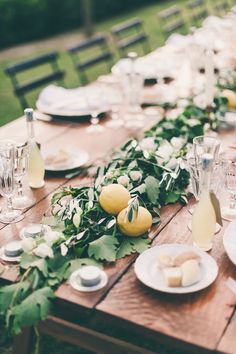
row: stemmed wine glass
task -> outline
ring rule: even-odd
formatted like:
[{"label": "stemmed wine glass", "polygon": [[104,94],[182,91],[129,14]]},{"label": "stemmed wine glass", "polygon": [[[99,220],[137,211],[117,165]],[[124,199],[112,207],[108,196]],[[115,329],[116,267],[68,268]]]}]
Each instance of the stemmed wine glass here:
[{"label": "stemmed wine glass", "polygon": [[16,187],[16,195],[13,199],[13,204],[14,208],[19,209],[24,209],[28,207],[32,204],[32,200],[30,198],[23,194],[22,178],[26,173],[28,167],[29,147],[28,142],[24,142],[16,141],[15,144],[15,168],[14,172]]},{"label": "stemmed wine glass", "polygon": [[105,107],[105,98],[100,86],[101,85],[96,85],[96,87],[94,88],[88,87],[86,90],[86,96],[88,107],[91,113],[91,117],[90,122],[92,124],[88,127],[86,131],[90,134],[102,133],[105,129],[104,127],[99,124],[99,115]]},{"label": "stemmed wine glass", "polygon": [[2,196],[7,198],[7,205],[6,209],[1,212],[0,217],[0,222],[5,223],[15,223],[23,219],[25,217],[20,210],[13,209],[12,199],[13,197],[15,183],[14,178],[15,156],[15,148],[14,144],[8,141],[2,141],[0,144],[0,193]]},{"label": "stemmed wine glass", "polygon": [[227,189],[230,194],[230,202],[229,206],[226,206],[221,208],[221,212],[222,218],[227,219],[225,220],[231,221],[236,220],[236,162],[234,161],[235,162],[230,162],[226,168],[225,175],[225,181],[224,179],[226,189]]},{"label": "stemmed wine glass", "polygon": [[117,129],[121,127],[124,123],[122,119],[120,117],[121,109],[123,101],[123,94],[122,87],[119,83],[115,83],[115,84],[110,85],[111,90],[111,94],[109,97],[109,103],[111,107],[111,120],[106,123],[107,128]]}]

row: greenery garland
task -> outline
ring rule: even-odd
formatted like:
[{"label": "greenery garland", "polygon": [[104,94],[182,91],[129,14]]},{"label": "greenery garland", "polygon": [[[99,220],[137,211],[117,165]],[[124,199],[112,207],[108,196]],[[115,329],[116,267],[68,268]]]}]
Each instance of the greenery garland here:
[{"label": "greenery garland", "polygon": [[146,132],[141,140],[134,139],[130,140],[117,151],[108,165],[97,168],[95,181],[91,186],[67,187],[54,194],[52,201],[52,216],[45,216],[42,221],[54,230],[37,239],[27,239],[23,241],[23,252],[19,268],[20,282],[0,288],[0,315],[5,324],[6,333],[13,335],[18,334],[22,327],[35,325],[39,321],[45,319],[49,314],[54,296],[54,292],[61,283],[67,280],[71,273],[81,265],[94,264],[101,266],[101,263],[112,262],[118,259],[136,252],[140,253],[149,247],[148,235],[132,238],[122,235],[117,227],[115,217],[108,214],[102,209],[98,201],[98,197],[102,187],[111,183],[119,183],[125,185],[133,198],[129,208],[129,212],[135,212],[138,203],[146,207],[151,213],[153,217],[153,224],[158,223],[160,219],[159,212],[161,206],[171,203],[179,202],[183,203],[187,202],[185,189],[188,184],[189,176],[183,159],[194,136],[202,135],[209,126],[216,129],[218,125],[218,118],[224,115],[227,108],[227,100],[220,98],[215,98],[214,108],[210,111],[196,106],[191,101],[187,101],[187,106],[173,119],[172,115],[167,112],[164,119]]}]

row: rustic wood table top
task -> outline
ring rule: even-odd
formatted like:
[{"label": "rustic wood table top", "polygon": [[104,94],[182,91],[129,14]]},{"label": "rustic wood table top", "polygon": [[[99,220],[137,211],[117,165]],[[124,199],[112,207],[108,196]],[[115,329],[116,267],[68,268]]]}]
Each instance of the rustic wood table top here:
[{"label": "rustic wood table top", "polygon": [[[66,283],[60,286],[56,293],[58,307],[66,310],[67,315],[81,313],[85,316],[95,316],[108,324],[115,324],[132,331],[142,334],[144,339],[150,338],[160,343],[166,343],[183,351],[201,353],[209,352],[230,353],[236,353],[236,296],[226,285],[227,278],[231,277],[236,280],[236,268],[230,261],[225,253],[222,241],[222,236],[228,223],[224,220],[224,225],[221,231],[214,237],[214,245],[210,254],[216,261],[219,267],[219,274],[216,280],[209,288],[193,294],[175,295],[161,293],[150,289],[139,282],[135,275],[133,264],[137,255],[129,256],[105,267],[109,277],[108,286],[94,293],[81,293],[74,290]],[[102,134],[92,135],[87,134],[85,130],[87,123],[77,124],[66,123],[62,124],[36,121],[37,140],[43,145],[44,149],[55,147],[82,148],[89,152],[91,162],[96,161],[99,157],[109,154],[129,137],[129,133],[122,128],[116,131],[107,129]],[[64,185],[76,185],[89,183],[89,178],[76,177],[69,180],[64,177],[51,177],[46,178],[45,187],[37,190],[27,189],[27,193],[34,199],[32,206],[25,211],[25,218],[20,222],[8,225],[0,224],[0,246],[8,241],[19,238],[19,231],[27,224],[31,222],[39,222],[50,203],[50,198],[54,191]],[[154,245],[169,243],[192,244],[191,233],[186,226],[192,217],[187,210],[194,201],[190,200],[190,205],[184,206],[177,204],[165,206],[161,211],[161,222],[149,233]],[[20,118],[0,128],[0,138],[8,138],[14,133],[25,135],[26,125],[24,118]],[[16,267],[9,265],[1,275],[1,281],[16,281],[17,277]],[[234,138],[232,133],[223,137],[224,145]],[[1,197],[0,206],[5,202]]]}]

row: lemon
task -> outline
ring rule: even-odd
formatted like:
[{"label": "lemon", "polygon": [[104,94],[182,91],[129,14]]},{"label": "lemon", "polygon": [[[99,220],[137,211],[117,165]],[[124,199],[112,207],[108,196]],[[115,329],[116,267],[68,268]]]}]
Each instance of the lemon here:
[{"label": "lemon", "polygon": [[101,193],[99,197],[99,202],[102,208],[108,213],[113,215],[117,215],[122,209],[126,208],[131,197],[129,191],[123,186],[119,184],[111,184],[104,187],[103,186]]},{"label": "lemon", "polygon": [[221,95],[222,97],[226,97],[228,100],[228,107],[234,109],[232,108],[236,108],[236,93],[234,91],[227,89],[226,89],[222,91]]},{"label": "lemon", "polygon": [[152,216],[151,214],[146,208],[139,206],[138,210],[137,217],[130,222],[128,221],[127,214],[127,208],[123,209],[119,214],[117,218],[117,223],[120,230],[124,235],[134,237],[143,235],[144,233],[148,231],[152,224]]}]

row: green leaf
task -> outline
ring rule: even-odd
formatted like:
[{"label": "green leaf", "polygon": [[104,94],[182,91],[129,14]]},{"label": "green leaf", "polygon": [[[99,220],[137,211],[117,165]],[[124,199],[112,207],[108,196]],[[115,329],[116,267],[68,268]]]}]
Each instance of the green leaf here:
[{"label": "green leaf", "polygon": [[33,268],[37,268],[42,274],[45,278],[48,276],[48,270],[47,261],[44,259],[24,253],[21,258],[21,260],[20,267],[23,269],[28,269],[29,267]]},{"label": "green leaf", "polygon": [[45,287],[35,291],[21,302],[21,304],[14,306],[11,311],[11,316],[13,316],[13,327],[12,325],[13,333],[15,334],[19,333],[20,329],[25,326],[29,326],[33,325],[39,321],[46,319],[49,313],[51,306],[51,300],[55,297],[53,291],[49,287]]},{"label": "green leaf", "polygon": [[167,204],[173,203],[177,202],[180,196],[180,194],[176,192],[172,191],[168,191],[165,197],[165,199],[164,203]]},{"label": "green leaf", "polygon": [[103,235],[103,236],[96,240],[89,243],[88,252],[89,257],[93,257],[97,260],[110,261],[115,261],[116,257],[117,247],[118,242],[117,238],[113,236]]},{"label": "green leaf", "polygon": [[146,238],[133,238],[125,237],[120,246],[117,253],[117,258],[119,259],[136,252],[141,253],[147,249],[149,248],[150,240]]},{"label": "green leaf", "polygon": [[21,299],[25,296],[29,289],[30,285],[31,284],[27,281],[23,281],[25,282],[15,283],[17,284],[7,285],[5,286],[0,289],[0,314],[5,313],[6,311],[9,307],[12,301],[14,295],[16,292],[15,302],[21,301]]},{"label": "green leaf", "polygon": [[144,181],[146,186],[146,191],[148,198],[151,203],[155,204],[158,202],[159,192],[159,182],[156,178],[152,176],[148,176]]}]

